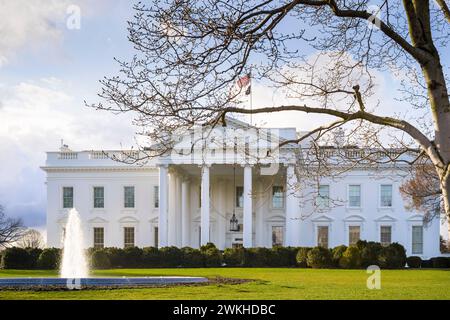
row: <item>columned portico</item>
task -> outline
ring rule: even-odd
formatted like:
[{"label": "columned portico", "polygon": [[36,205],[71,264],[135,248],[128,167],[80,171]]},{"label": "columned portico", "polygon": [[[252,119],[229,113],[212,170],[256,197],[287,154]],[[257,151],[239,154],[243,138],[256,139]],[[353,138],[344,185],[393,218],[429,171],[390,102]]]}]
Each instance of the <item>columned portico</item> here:
[{"label": "columned portico", "polygon": [[252,213],[252,166],[246,165],[244,168],[244,176],[243,199],[243,246],[250,249],[253,245],[253,234],[252,230],[253,230],[252,224],[253,220]]},{"label": "columned portico", "polygon": [[200,242],[202,246],[210,242],[210,191],[209,193],[210,187],[210,166],[204,165],[201,169],[201,233],[200,237],[201,241]]},{"label": "columned portico", "polygon": [[159,247],[166,247],[168,244],[168,165],[159,165],[159,205],[158,234],[158,243]]}]

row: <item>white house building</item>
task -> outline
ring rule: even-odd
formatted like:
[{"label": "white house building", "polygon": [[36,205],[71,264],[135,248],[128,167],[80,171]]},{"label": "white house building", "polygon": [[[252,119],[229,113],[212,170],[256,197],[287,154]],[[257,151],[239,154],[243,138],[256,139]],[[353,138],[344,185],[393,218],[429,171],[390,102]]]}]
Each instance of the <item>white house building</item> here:
[{"label": "white house building", "polygon": [[[152,158],[146,163],[131,164],[124,160],[139,155],[143,151],[86,151],[76,152],[64,147],[59,152],[48,152],[44,169],[47,174],[47,246],[60,248],[69,208],[76,208],[81,216],[87,247],[169,246],[196,247],[211,242],[221,249],[234,246],[256,247],[289,246],[317,246],[334,247],[342,244],[349,245],[360,239],[376,241],[386,244],[397,241],[405,247],[408,255],[416,255],[426,258],[439,255],[439,218],[424,224],[423,213],[407,211],[399,191],[405,172],[401,167],[390,165],[382,167],[356,166],[338,177],[330,175],[321,177],[314,193],[312,185],[301,184],[311,177],[302,176],[302,145],[285,143],[279,150],[272,146],[299,136],[295,128],[259,129],[229,118],[227,125],[207,134],[205,130],[172,137],[174,149],[170,154]],[[116,161],[114,157],[125,161]]]}]

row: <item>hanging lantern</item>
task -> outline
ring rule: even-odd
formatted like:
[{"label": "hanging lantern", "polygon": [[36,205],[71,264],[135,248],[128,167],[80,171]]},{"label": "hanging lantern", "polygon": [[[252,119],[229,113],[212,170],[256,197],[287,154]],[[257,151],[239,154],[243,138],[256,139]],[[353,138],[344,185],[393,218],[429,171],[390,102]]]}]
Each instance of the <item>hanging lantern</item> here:
[{"label": "hanging lantern", "polygon": [[230,220],[230,231],[239,231],[238,219],[236,218],[235,213],[233,213],[232,218]]}]

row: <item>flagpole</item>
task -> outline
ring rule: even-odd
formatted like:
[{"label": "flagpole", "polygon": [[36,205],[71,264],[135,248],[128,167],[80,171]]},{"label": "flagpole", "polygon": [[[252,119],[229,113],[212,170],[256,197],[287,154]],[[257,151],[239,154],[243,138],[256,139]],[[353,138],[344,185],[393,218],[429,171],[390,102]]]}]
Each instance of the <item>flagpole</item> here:
[{"label": "flagpole", "polygon": [[252,120],[253,115],[252,110],[253,110],[252,106],[252,102],[253,90],[254,89],[252,80],[251,75],[252,77],[252,69],[250,69],[250,123],[251,127],[253,125]]}]

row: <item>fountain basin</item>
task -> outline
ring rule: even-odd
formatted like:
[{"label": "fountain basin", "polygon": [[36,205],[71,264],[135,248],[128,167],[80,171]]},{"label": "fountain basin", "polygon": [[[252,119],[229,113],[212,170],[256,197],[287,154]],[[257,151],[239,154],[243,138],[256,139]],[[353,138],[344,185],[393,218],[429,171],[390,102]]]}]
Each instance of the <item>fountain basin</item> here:
[{"label": "fountain basin", "polygon": [[113,287],[148,286],[174,285],[181,284],[191,284],[204,283],[208,282],[208,278],[198,277],[185,277],[171,276],[157,277],[154,276],[150,277],[103,277],[81,278],[77,279],[69,278],[0,278],[0,288],[35,287],[59,287],[76,288],[76,286],[87,287]]}]

